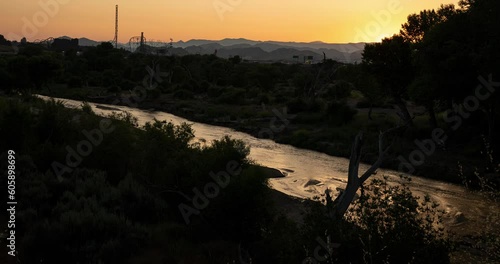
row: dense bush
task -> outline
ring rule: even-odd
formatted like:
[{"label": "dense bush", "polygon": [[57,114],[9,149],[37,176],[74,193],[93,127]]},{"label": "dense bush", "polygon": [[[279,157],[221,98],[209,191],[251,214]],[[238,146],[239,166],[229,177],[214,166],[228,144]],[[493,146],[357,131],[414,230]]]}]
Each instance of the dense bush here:
[{"label": "dense bush", "polygon": [[337,125],[341,125],[346,124],[352,121],[357,112],[356,110],[352,109],[347,105],[343,102],[338,102],[334,101],[329,103],[325,111],[325,117],[329,122],[330,124]]},{"label": "dense bush", "polygon": [[[449,257],[451,246],[444,233],[441,222],[444,211],[436,209],[438,205],[428,197],[415,197],[405,184],[389,184],[386,179],[374,179],[363,188],[361,194],[353,204],[344,219],[333,219],[328,216],[327,208],[319,204],[314,205],[306,218],[305,224],[302,228],[304,239],[308,242],[309,257],[314,260],[313,250],[316,246],[321,246],[320,256],[324,256],[328,263],[449,263]],[[318,241],[323,241],[320,245]]]},{"label": "dense bush", "polygon": [[67,84],[68,82],[68,88],[78,88],[82,87],[83,83],[83,81],[81,77],[76,76],[72,76],[68,79]]},{"label": "dense bush", "polygon": [[289,111],[289,113],[310,112],[319,112],[321,111],[323,107],[323,103],[320,99],[314,98],[308,98],[306,99],[299,97],[292,99],[288,101],[286,105]]},{"label": "dense bush", "polygon": [[191,91],[184,89],[179,89],[181,90],[176,90],[173,95],[175,97],[173,98],[185,100],[193,99],[194,97],[193,91],[192,93]]},{"label": "dense bush", "polygon": [[381,263],[385,261],[389,263],[449,263],[450,244],[445,237],[444,229],[442,225],[442,217],[445,212],[437,209],[438,204],[431,200],[429,196],[415,197],[405,184],[392,186],[384,179],[374,179],[364,188],[360,197],[354,204],[350,216],[350,220],[361,228],[360,236],[363,244],[363,258],[374,263]]},{"label": "dense bush", "polygon": [[241,104],[244,102],[245,96],[245,89],[237,88],[228,88],[226,92],[218,96],[216,100],[217,103],[224,104]]},{"label": "dense bush", "polygon": [[[161,207],[148,192],[136,188],[134,192],[129,189],[112,187],[105,179],[105,173],[78,169],[64,182],[54,182],[55,176],[50,173],[43,175],[32,173],[25,174],[20,186],[32,186],[21,191],[21,197],[30,198],[45,198],[46,202],[19,212],[21,225],[25,231],[21,241],[21,259],[29,263],[37,262],[96,263],[100,260],[106,263],[112,263],[128,257],[140,249],[140,245],[144,244],[148,236],[146,229],[135,221],[135,217],[161,212]],[[140,211],[131,210],[137,205],[127,203],[126,196],[135,195],[143,199]],[[52,208],[47,206],[47,201],[52,201]],[[141,200],[134,200],[130,202],[138,202]],[[58,249],[56,254],[52,249]]]},{"label": "dense bush", "polygon": [[[65,109],[62,104],[54,101],[44,102],[33,98],[23,102],[16,98],[0,98],[0,124],[11,124],[15,132],[0,125],[0,135],[11,139],[0,143],[1,149],[16,149],[20,176],[17,182],[19,202],[23,204],[16,229],[19,243],[20,260],[27,263],[41,262],[60,263],[114,263],[123,261],[141,253],[144,249],[167,245],[173,240],[185,241],[196,251],[198,263],[212,259],[228,261],[236,259],[238,244],[249,245],[265,239],[263,232],[272,221],[267,196],[269,190],[261,172],[251,168],[247,159],[250,150],[243,142],[226,137],[204,146],[191,143],[195,133],[188,124],[176,125],[167,122],[155,121],[147,124],[138,129],[136,120],[128,113],[115,113],[109,117],[113,131],[104,135],[101,143],[93,147],[91,155],[84,157],[79,165],[59,176],[54,169],[53,162],[65,163],[69,148],[73,148],[86,137],[81,132],[98,128],[102,118],[92,112],[88,104],[82,105],[87,111]],[[192,225],[186,226],[178,207],[180,203],[192,203],[188,197],[194,197],[193,188],[198,188],[203,191],[206,185],[214,181],[210,174],[227,170],[230,161],[238,164],[237,174],[232,175],[227,186],[220,187],[220,194],[210,200],[209,206],[192,216]],[[164,225],[175,227],[166,237],[156,238],[157,245],[152,244],[151,237],[158,226]],[[180,261],[191,258],[193,251],[171,251],[173,259]],[[216,257],[200,249],[206,246],[218,252]],[[2,163],[0,169],[4,169],[6,163]],[[4,180],[0,185],[6,188]]]}]

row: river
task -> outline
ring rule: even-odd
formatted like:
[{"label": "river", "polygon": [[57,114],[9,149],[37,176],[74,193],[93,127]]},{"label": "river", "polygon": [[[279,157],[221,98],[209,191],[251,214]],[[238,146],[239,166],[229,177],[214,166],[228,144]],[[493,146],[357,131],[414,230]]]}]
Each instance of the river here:
[{"label": "river", "polygon": [[[185,122],[191,124],[195,132],[196,140],[200,142],[209,142],[227,135],[233,138],[242,140],[251,147],[249,158],[261,165],[278,169],[284,173],[287,177],[270,179],[270,185],[275,189],[288,195],[303,198],[311,198],[316,195],[322,194],[327,187],[336,192],[340,188],[344,188],[347,181],[347,171],[349,160],[344,158],[330,156],[319,152],[297,148],[289,145],[280,144],[268,139],[259,139],[245,133],[239,132],[229,128],[193,122],[188,120],[165,112],[144,110],[123,106],[90,103],[95,113],[101,115],[107,115],[115,111],[127,111],[137,118],[140,126],[155,119],[169,121],[175,124]],[[478,232],[487,217],[494,217],[498,220],[499,212],[499,207],[497,203],[485,199],[482,195],[470,192],[461,186],[415,176],[411,176],[410,188],[415,195],[422,196],[428,193],[431,198],[439,203],[441,208],[445,210],[445,224],[457,231]],[[394,183],[400,181],[399,172],[391,170],[380,169],[374,177],[388,176],[390,182]],[[54,98],[63,102],[68,108],[80,108],[83,102],[73,100]],[[457,223],[456,215],[460,211],[466,218],[465,222]],[[362,174],[369,166],[361,163],[360,168]],[[313,185],[305,185],[311,180],[315,180]],[[39,96],[45,100],[49,97]]]}]

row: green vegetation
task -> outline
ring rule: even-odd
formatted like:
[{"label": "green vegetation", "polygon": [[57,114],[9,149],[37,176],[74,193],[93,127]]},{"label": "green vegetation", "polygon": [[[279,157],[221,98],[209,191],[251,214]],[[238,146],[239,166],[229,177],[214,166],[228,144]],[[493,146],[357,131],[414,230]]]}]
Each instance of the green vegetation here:
[{"label": "green vegetation", "polygon": [[[365,47],[363,63],[353,65],[327,60],[317,65],[248,63],[237,58],[226,60],[213,55],[155,56],[116,50],[108,43],[84,49],[80,55],[73,51],[60,54],[49,51],[35,45],[24,46],[16,56],[0,57],[0,75],[6,78],[0,85],[6,93],[17,91],[28,94],[34,91],[48,95],[82,100],[124,104],[149,109],[164,110],[196,121],[230,126],[257,136],[275,115],[272,109],[287,109],[288,114],[296,116],[283,130],[272,135],[275,141],[315,150],[338,156],[348,156],[352,137],[360,130],[364,131],[369,143],[367,153],[376,153],[378,132],[397,125],[402,120],[413,125],[400,136],[390,159],[383,166],[398,169],[400,155],[407,158],[416,147],[414,141],[432,137],[432,129],[439,127],[449,136],[422,165],[415,167],[417,175],[459,183],[457,160],[463,161],[463,169],[470,175],[475,167],[482,166],[480,135],[485,135],[495,153],[499,152],[499,143],[494,141],[498,111],[495,107],[499,97],[495,92],[485,101],[481,101],[480,108],[472,113],[472,117],[465,119],[456,132],[452,120],[459,112],[459,108],[452,106],[464,101],[480,83],[479,76],[496,78],[495,67],[484,67],[484,63],[492,64],[496,51],[484,47],[479,37],[470,42],[461,41],[463,47],[453,47],[464,30],[471,33],[477,27],[483,28],[490,25],[477,17],[490,9],[478,4],[471,4],[469,8],[456,9],[451,6],[444,6],[437,11],[429,10],[410,16],[399,35]],[[465,17],[471,17],[474,23],[458,28]],[[372,163],[375,155],[364,155],[361,160]]]},{"label": "green vegetation", "polygon": [[[203,146],[191,143],[194,132],[188,124],[178,125],[157,121],[138,128],[134,118],[127,114],[111,114],[108,119],[95,115],[84,103],[81,109],[66,109],[61,103],[28,97],[0,98],[0,123],[10,125],[0,127],[0,137],[10,139],[0,142],[1,149],[16,149],[16,185],[19,208],[17,212],[16,233],[20,261],[24,263],[46,262],[57,263],[143,263],[158,259],[160,263],[224,263],[250,259],[257,263],[293,263],[307,259],[316,240],[309,236],[324,234],[324,229],[335,225],[340,232],[342,254],[334,258],[343,263],[358,262],[365,251],[374,250],[372,246],[360,244],[354,234],[375,239],[382,245],[387,242],[387,234],[374,232],[374,226],[386,227],[382,220],[374,223],[368,229],[366,219],[331,221],[324,214],[324,206],[316,202],[307,218],[318,220],[302,223],[287,218],[273,200],[264,171],[247,160],[249,149],[240,141],[225,137]],[[395,218],[406,205],[416,203],[408,191],[385,186],[384,194],[399,198],[400,205],[379,205],[384,198],[376,195],[363,197],[351,213],[370,217],[360,208],[371,208],[375,215],[386,210]],[[75,157],[67,160],[70,147],[82,154],[81,140],[91,140],[87,135],[102,125],[103,120],[108,120],[109,133],[103,133],[102,141],[91,148],[91,154],[85,155],[78,166],[72,167]],[[432,233],[430,225],[425,226],[414,207],[412,213],[399,215],[398,220],[410,222],[413,228],[407,232],[426,230],[424,234]],[[423,254],[437,249],[446,260],[448,249],[442,247],[440,237],[425,237],[428,249],[414,258],[419,259],[429,255]],[[71,171],[61,175],[53,166],[56,161],[71,167]],[[185,222],[186,216],[180,209],[181,203],[200,211],[188,214],[189,224]],[[404,245],[386,250],[391,256],[402,250],[412,250]],[[197,190],[209,198],[207,203],[196,197]],[[404,227],[396,226],[397,232],[404,232]],[[0,187],[5,189],[6,181],[1,181]],[[218,192],[213,188],[215,181],[219,186]],[[436,215],[431,211],[427,211],[432,218]],[[196,203],[206,203],[197,208]],[[5,162],[0,169],[6,169]],[[99,141],[94,133],[93,139]],[[6,159],[5,151],[1,156]]]},{"label": "green vegetation", "polygon": [[[450,34],[457,31],[450,24],[462,17],[472,16],[483,11],[479,8],[457,9],[445,6],[437,11],[428,11],[410,16],[408,23],[404,25],[401,35],[386,39],[382,43],[366,45],[362,64],[351,65],[328,60],[316,65],[257,64],[233,59],[225,60],[212,55],[154,56],[114,49],[109,43],[87,48],[79,55],[74,52],[60,54],[29,45],[22,47],[16,56],[0,57],[0,74],[7,80],[0,84],[5,92],[37,93],[80,100],[123,104],[150,109],[164,110],[195,121],[230,126],[257,136],[276,115],[274,111],[286,108],[289,115],[296,116],[283,130],[271,136],[275,141],[324,152],[331,155],[348,157],[352,137],[360,130],[365,131],[368,140],[367,153],[376,153],[378,132],[405,122],[413,124],[399,138],[390,159],[382,166],[398,170],[400,155],[407,158],[416,147],[414,141],[432,137],[432,129],[439,127],[449,136],[422,165],[416,166],[414,174],[459,183],[457,160],[461,160],[467,173],[472,174],[474,167],[482,166],[480,135],[485,135],[496,154],[500,145],[494,141],[498,111],[495,107],[499,97],[495,92],[485,101],[481,101],[480,108],[472,113],[472,117],[465,119],[458,130],[454,130],[454,122],[449,121],[460,112],[454,105],[464,101],[480,83],[479,76],[496,81],[495,67],[484,69],[481,58],[490,60],[490,56],[478,56],[474,53],[463,53],[483,43],[470,42],[467,49],[451,49],[447,43],[456,43],[446,38],[436,39],[443,34]],[[436,16],[435,25],[423,27],[428,16]],[[374,162],[375,155],[362,156],[363,162]],[[446,65],[434,60],[449,59]],[[468,60],[457,64],[456,59]],[[43,74],[29,74],[34,71]]]},{"label": "green vegetation", "polygon": [[[85,133],[99,127],[103,118],[86,111],[65,109],[59,102],[45,102],[33,98],[22,103],[18,98],[1,98],[0,103],[0,118],[2,125],[0,129],[0,137],[9,139],[0,143],[0,149],[12,149],[16,151],[18,174],[16,185],[21,206],[18,212],[18,250],[23,263],[43,262],[60,263],[115,263],[141,254],[143,249],[152,248],[168,252],[166,256],[168,263],[175,263],[189,256],[218,262],[235,260],[237,243],[253,243],[262,239],[261,231],[267,223],[273,221],[268,211],[272,208],[265,200],[269,192],[264,178],[259,176],[261,172],[247,161],[248,150],[241,142],[225,138],[203,147],[189,143],[195,132],[186,124],[176,126],[158,121],[150,123],[139,129],[129,115],[123,114],[110,116],[112,133],[103,135],[102,142],[91,148],[91,155],[85,155],[80,165],[61,175],[54,170],[53,163],[58,162],[72,167],[67,159],[69,147],[81,153],[79,145],[86,138]],[[186,198],[194,196],[193,187],[203,191],[206,184],[214,181],[209,174],[225,170],[228,162],[234,162],[242,172],[231,177],[229,182],[201,213],[192,215],[190,225],[185,224],[178,207],[182,203],[192,204]],[[184,243],[182,252],[176,251],[177,243]],[[208,248],[209,252],[199,252],[204,247]],[[232,247],[235,251],[227,250],[225,245]]]},{"label": "green vegetation", "polygon": [[[415,165],[415,174],[463,184],[468,188],[482,191],[486,198],[498,201],[500,184],[498,127],[500,95],[494,90],[499,87],[500,31],[497,15],[500,2],[496,0],[466,0],[457,7],[451,5],[410,15],[399,34],[365,46],[362,63],[351,65],[329,60],[314,65],[250,63],[236,56],[226,61],[213,55],[155,56],[117,50],[109,43],[61,54],[30,43],[20,47],[19,54],[0,57],[0,116],[0,150],[15,149],[19,172],[16,184],[22,206],[18,211],[18,250],[21,263],[152,263],[223,263],[242,261],[259,263],[290,263],[319,261],[315,250],[320,245],[322,261],[333,263],[448,263],[452,246],[439,227],[441,213],[427,196],[417,200],[405,186],[391,186],[384,181],[373,180],[363,191],[345,219],[331,219],[323,203],[313,203],[304,223],[289,219],[269,200],[272,195],[262,169],[247,159],[250,150],[242,142],[226,137],[206,146],[192,143],[195,131],[185,124],[178,126],[158,120],[140,127],[129,114],[115,114],[109,117],[112,130],[96,138],[94,130],[102,127],[103,118],[95,115],[86,103],[81,110],[66,109],[56,101],[44,102],[31,97],[32,93],[83,100],[123,104],[166,111],[198,121],[225,125],[257,135],[276,117],[275,109],[293,116],[284,129],[272,136],[274,140],[339,156],[349,156],[352,139],[362,129],[366,143],[361,161],[372,162],[377,158],[379,132],[401,124],[409,125],[395,141],[385,167],[400,169],[400,156],[406,159],[437,131],[444,137],[434,141],[432,150],[420,149],[425,155],[421,165]],[[498,230],[489,230],[474,242],[487,250],[486,261],[499,259]],[[96,143],[87,148],[80,144],[90,133]],[[231,177],[226,187],[223,175]],[[325,196],[327,206],[333,199]],[[0,36],[1,44],[9,43]],[[7,189],[3,180],[0,188]],[[5,171],[6,162],[0,168]]]},{"label": "green vegetation", "polygon": [[[360,196],[355,202],[345,218],[332,220],[328,215],[328,210],[323,206],[315,205],[306,219],[305,236],[309,235],[309,241],[317,241],[311,234],[320,234],[326,246],[320,254],[330,253],[326,255],[327,263],[369,263],[449,263],[449,256],[451,245],[445,234],[441,224],[443,212],[437,209],[437,204],[431,201],[429,197],[420,198],[413,196],[406,184],[390,186],[385,178],[380,180],[373,180],[364,187]],[[327,203],[327,207],[332,205],[328,203],[328,197],[322,197],[322,201]],[[309,245],[312,253],[316,245]]]}]

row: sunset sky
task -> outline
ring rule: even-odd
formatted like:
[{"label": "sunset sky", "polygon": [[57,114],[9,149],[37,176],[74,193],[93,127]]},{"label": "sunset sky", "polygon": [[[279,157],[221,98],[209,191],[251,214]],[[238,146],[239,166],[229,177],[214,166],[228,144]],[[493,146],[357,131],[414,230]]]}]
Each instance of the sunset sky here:
[{"label": "sunset sky", "polygon": [[347,1],[331,0],[150,0],[143,1],[131,0],[104,1],[100,0],[31,0],[11,1],[1,0],[0,5],[0,32],[9,40],[24,36],[30,41],[62,36],[83,37],[101,41],[108,41],[114,38],[115,4],[120,6],[119,41],[123,43],[128,42],[130,38],[143,32],[148,39],[168,41],[171,37],[174,41],[194,39],[202,39],[245,38],[255,40],[297,41],[305,42],[320,41],[335,43],[362,42],[378,41],[383,37],[397,33],[409,14],[425,9],[436,9],[442,4],[456,4],[459,0],[351,0]]}]

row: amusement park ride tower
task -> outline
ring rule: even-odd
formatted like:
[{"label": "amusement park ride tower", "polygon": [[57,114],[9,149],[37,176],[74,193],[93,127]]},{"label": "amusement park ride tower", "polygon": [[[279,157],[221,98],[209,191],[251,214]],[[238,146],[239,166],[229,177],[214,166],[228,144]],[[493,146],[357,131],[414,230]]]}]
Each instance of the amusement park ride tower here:
[{"label": "amusement park ride tower", "polygon": [[[153,50],[157,53],[162,54],[166,54],[172,46],[172,38],[169,44],[163,41],[155,40],[147,40],[145,36],[143,31],[140,36],[135,36],[130,38],[128,45],[131,52],[136,52],[147,53]],[[120,6],[116,5],[115,16],[115,33],[113,43],[115,48],[118,48],[119,23],[119,7]]]}]

